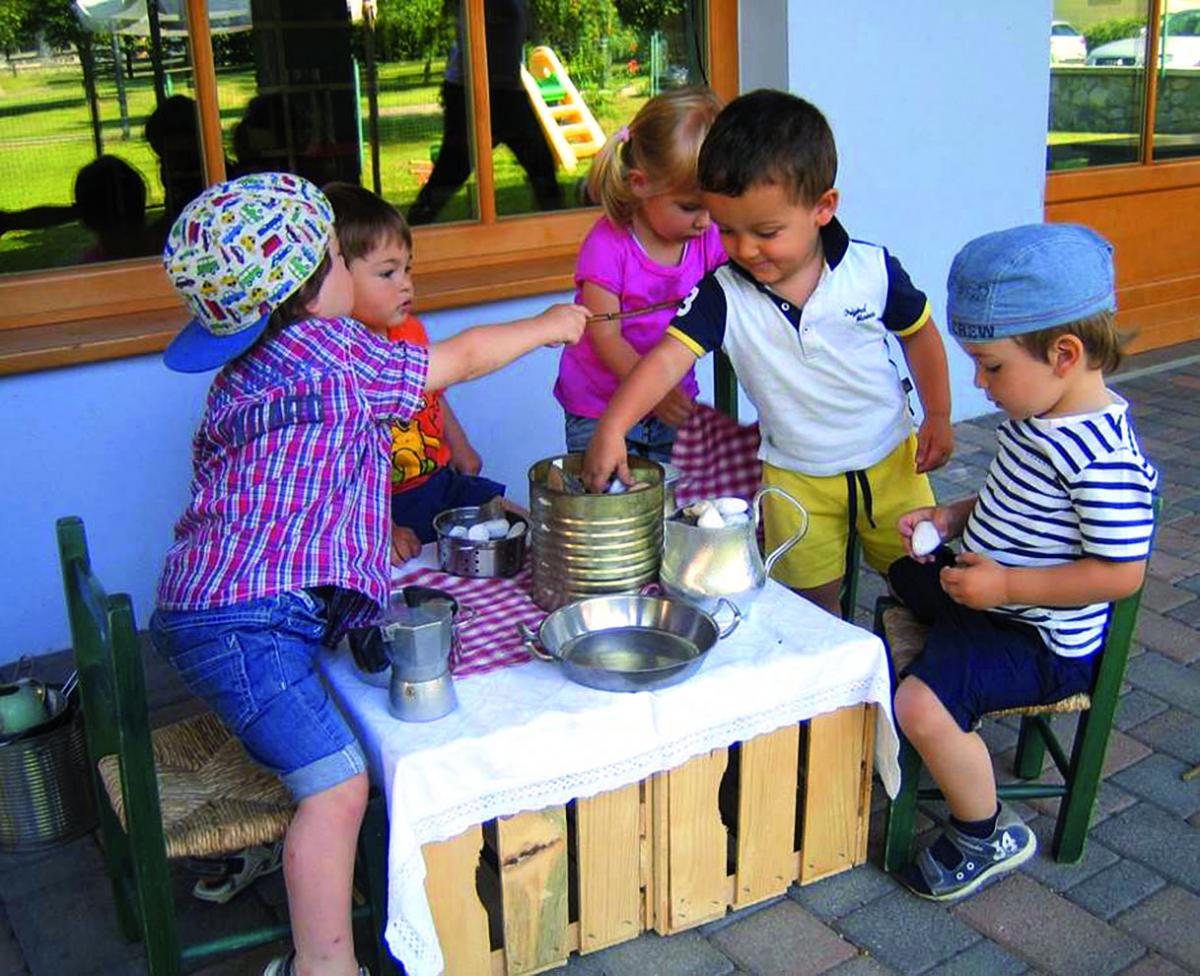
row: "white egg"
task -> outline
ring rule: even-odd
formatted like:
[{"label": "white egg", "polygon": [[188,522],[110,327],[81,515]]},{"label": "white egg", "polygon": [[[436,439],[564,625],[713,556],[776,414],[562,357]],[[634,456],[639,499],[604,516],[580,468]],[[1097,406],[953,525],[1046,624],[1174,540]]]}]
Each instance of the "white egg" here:
[{"label": "white egg", "polygon": [[526,527],[524,522],[514,522],[508,529],[506,533],[507,538],[511,539],[518,538],[525,533]]},{"label": "white egg", "polygon": [[703,528],[720,528],[724,527],[726,523],[719,511],[714,507],[709,506],[698,518],[697,525]]},{"label": "white egg", "polygon": [[455,538],[468,538],[468,530],[466,526],[462,525],[453,525],[447,530],[446,535]]},{"label": "white egg", "polygon": [[489,541],[491,537],[488,529],[485,523],[477,523],[469,527],[467,533],[467,538],[472,541]]},{"label": "white egg", "polygon": [[914,526],[911,541],[912,550],[915,555],[922,556],[928,555],[938,548],[942,540],[936,527],[932,521],[925,520],[918,523]]},{"label": "white egg", "polygon": [[489,539],[500,539],[506,537],[509,529],[509,524],[506,518],[490,519],[482,524],[487,531]]},{"label": "white egg", "polygon": [[628,490],[625,484],[618,478],[614,478],[607,488],[607,494],[623,494]]},{"label": "white egg", "polygon": [[725,516],[725,525],[730,526],[745,525],[750,523],[750,515],[746,512],[739,513]]},{"label": "white egg", "polygon": [[723,497],[715,500],[714,504],[716,508],[723,516],[736,515],[747,512],[749,505],[744,499],[736,497]]},{"label": "white egg", "polygon": [[706,500],[700,500],[684,508],[683,511],[684,516],[692,520],[696,520],[707,511],[713,508],[712,503]]}]

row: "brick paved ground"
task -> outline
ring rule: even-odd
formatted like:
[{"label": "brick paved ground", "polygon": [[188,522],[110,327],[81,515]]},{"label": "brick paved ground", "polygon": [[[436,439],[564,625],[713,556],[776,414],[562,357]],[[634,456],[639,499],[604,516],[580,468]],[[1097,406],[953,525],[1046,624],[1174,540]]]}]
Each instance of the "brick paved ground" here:
[{"label": "brick paved ground", "polygon": [[[1200,418],[1200,346],[1171,350],[1171,361],[1142,356],[1115,385],[1131,402],[1144,449],[1163,472],[1165,508],[1137,637],[1085,856],[1078,865],[1058,866],[1044,854],[955,908],[938,906],[913,898],[878,868],[884,796],[875,790],[869,864],[747,911],[669,939],[651,935],[571,962],[560,972],[572,976],[717,976],[725,974],[864,976],[889,973],[968,974],[1200,974],[1200,778],[1185,782],[1179,775],[1200,761]],[[142,973],[140,950],[120,941],[95,841],[89,837],[48,854],[0,857],[0,976],[74,976]],[[188,931],[219,930],[230,916],[241,924],[284,911],[279,879],[268,879],[222,909],[185,897],[191,880],[180,874],[177,895]],[[952,499],[978,486],[992,450],[995,416],[958,425],[958,452],[935,480],[939,498]],[[169,720],[191,707],[168,676],[152,661],[149,667],[158,720]],[[985,730],[1001,776],[1008,775],[1016,724],[995,723]],[[208,976],[258,975],[270,948],[198,970]],[[1020,808],[1044,842],[1049,838],[1055,801],[1038,801]],[[866,577],[860,591],[860,622],[866,624],[880,581]],[[66,665],[60,658],[40,662],[50,677]],[[943,811],[932,805],[923,812],[936,819]]]}]

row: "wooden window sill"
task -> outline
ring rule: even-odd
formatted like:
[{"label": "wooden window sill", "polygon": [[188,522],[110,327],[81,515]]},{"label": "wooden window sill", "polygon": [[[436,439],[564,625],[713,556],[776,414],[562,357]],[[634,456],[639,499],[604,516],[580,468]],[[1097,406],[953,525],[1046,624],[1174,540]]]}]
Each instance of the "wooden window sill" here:
[{"label": "wooden window sill", "polygon": [[[167,289],[161,296],[149,296],[143,303],[157,307],[121,311],[96,317],[85,317],[0,329],[0,375],[10,375],[161,352],[188,317],[185,309]],[[525,296],[565,291],[572,289],[576,245],[534,248],[516,257],[466,259],[457,266],[418,270],[418,312],[473,305]],[[73,277],[65,273],[59,287],[72,288]]]}]

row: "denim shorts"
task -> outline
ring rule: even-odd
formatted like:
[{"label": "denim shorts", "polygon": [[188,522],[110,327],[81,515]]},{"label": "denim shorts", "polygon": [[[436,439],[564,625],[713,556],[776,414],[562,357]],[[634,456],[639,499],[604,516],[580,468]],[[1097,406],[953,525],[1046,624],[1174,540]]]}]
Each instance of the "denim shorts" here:
[{"label": "denim shorts", "polygon": [[987,712],[1054,702],[1092,689],[1100,655],[1096,653],[1083,657],[1065,657],[1050,651],[1035,628],[997,613],[971,609],[953,601],[940,586],[939,569],[954,562],[954,555],[944,547],[937,552],[937,562],[921,563],[906,557],[896,561],[887,574],[893,592],[921,622],[931,625],[925,648],[904,672],[926,683],[964,731],[972,731]]},{"label": "denim shorts", "polygon": [[219,608],[183,611],[157,610],[151,619],[151,637],[156,648],[178,671],[189,689],[207,703],[241,742],[252,759],[279,776],[298,801],[342,783],[367,769],[363,751],[316,671],[316,655],[327,650],[322,640],[328,626],[325,599],[306,591],[296,591]]},{"label": "denim shorts", "polygon": [[[660,463],[669,463],[677,431],[656,418],[652,417],[640,421],[629,430],[626,436],[626,449],[629,454],[647,458]],[[565,413],[565,438],[568,453],[582,453],[586,450],[599,423],[600,419]]]}]

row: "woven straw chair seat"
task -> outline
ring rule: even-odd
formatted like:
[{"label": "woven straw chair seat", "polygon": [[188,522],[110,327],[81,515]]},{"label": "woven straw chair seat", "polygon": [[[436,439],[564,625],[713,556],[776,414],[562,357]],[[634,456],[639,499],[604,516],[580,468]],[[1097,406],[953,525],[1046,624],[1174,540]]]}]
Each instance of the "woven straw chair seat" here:
[{"label": "woven straw chair seat", "polygon": [[[215,856],[230,853],[251,845],[271,843],[284,836],[295,809],[289,793],[278,777],[253,764],[240,744],[213,713],[207,712],[151,732],[164,832],[168,858]],[[98,760],[99,771],[114,810],[124,827],[125,813],[117,755],[109,755]]]},{"label": "woven straw chair seat", "polygon": [[[884,634],[896,674],[903,672],[921,652],[924,648],[929,628],[919,622],[907,608],[900,606],[892,606],[883,611],[882,618]],[[1090,708],[1091,700],[1089,695],[1080,693],[1052,703],[990,711],[987,716],[1054,714],[1084,711]]]}]

